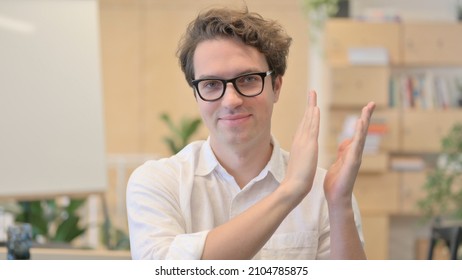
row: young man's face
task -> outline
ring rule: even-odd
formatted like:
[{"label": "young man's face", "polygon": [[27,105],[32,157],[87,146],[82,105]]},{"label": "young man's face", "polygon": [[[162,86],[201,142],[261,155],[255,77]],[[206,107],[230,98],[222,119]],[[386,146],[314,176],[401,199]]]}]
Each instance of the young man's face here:
[{"label": "young man's face", "polygon": [[[252,97],[246,97],[239,94],[230,82],[227,86],[224,96],[220,99],[212,102],[208,102],[196,97],[201,115],[210,132],[211,146],[222,145],[232,145],[248,143],[258,144],[269,139],[271,134],[271,118],[274,104],[278,99],[282,80],[281,76],[277,78],[273,88],[272,83],[272,76],[267,76],[264,80],[264,89],[260,95]],[[195,79],[210,78],[230,79],[243,74],[254,72],[265,72],[270,70],[263,54],[253,47],[248,46],[237,40],[221,38],[202,42],[197,46],[194,56]]]}]

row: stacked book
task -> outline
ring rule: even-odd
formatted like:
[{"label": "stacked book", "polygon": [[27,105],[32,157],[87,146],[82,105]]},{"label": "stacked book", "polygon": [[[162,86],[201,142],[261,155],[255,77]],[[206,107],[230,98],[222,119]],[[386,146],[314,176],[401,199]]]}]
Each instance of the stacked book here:
[{"label": "stacked book", "polygon": [[395,75],[391,78],[390,82],[389,107],[406,108],[431,109],[446,109],[460,106],[460,101],[462,97],[461,77],[455,77],[448,75],[437,75],[430,71],[425,71],[427,72]]}]

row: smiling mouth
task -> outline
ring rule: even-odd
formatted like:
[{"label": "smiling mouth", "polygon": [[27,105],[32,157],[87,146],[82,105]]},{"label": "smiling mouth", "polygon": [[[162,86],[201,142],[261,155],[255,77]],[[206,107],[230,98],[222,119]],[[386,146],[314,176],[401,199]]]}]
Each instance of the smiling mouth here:
[{"label": "smiling mouth", "polygon": [[251,115],[229,115],[231,116],[227,116],[220,118],[221,120],[232,121],[243,119],[244,119],[250,116]]},{"label": "smiling mouth", "polygon": [[244,114],[246,115],[241,114],[239,115],[230,115],[219,118],[220,121],[224,121],[225,123],[236,124],[237,124],[246,120],[252,115],[248,114]]}]

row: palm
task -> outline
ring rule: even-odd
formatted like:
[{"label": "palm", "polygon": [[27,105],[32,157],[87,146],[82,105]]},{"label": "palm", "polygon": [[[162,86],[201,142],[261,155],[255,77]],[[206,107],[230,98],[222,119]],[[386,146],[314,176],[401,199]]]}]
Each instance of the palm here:
[{"label": "palm", "polygon": [[296,187],[294,191],[304,197],[311,189],[316,170],[318,157],[318,144],[319,122],[319,108],[317,107],[316,92],[310,92],[306,110],[303,118],[298,128],[293,141],[285,180],[291,181]]},{"label": "palm", "polygon": [[353,186],[359,169],[360,163],[354,155],[354,152],[352,148],[352,144],[350,140],[346,140],[340,147],[337,159],[328,170],[326,176],[324,185],[324,189],[326,197],[329,201],[335,201],[342,197],[350,197],[352,193]]},{"label": "palm", "polygon": [[370,119],[375,106],[373,103],[369,103],[366,107],[363,108],[361,116],[356,125],[355,134],[352,139],[344,141],[339,147],[338,155],[336,160],[329,169],[326,175],[324,186],[325,195],[328,201],[336,201],[343,198],[349,199],[352,195],[354,185],[360,166],[366,137]]}]

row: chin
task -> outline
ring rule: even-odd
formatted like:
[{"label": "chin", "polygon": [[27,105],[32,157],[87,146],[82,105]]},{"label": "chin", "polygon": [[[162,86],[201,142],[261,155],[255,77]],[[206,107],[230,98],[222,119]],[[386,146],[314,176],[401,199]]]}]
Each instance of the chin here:
[{"label": "chin", "polygon": [[221,133],[219,139],[224,142],[228,144],[233,145],[248,143],[252,138],[250,135],[241,133],[235,134],[237,133]]}]

